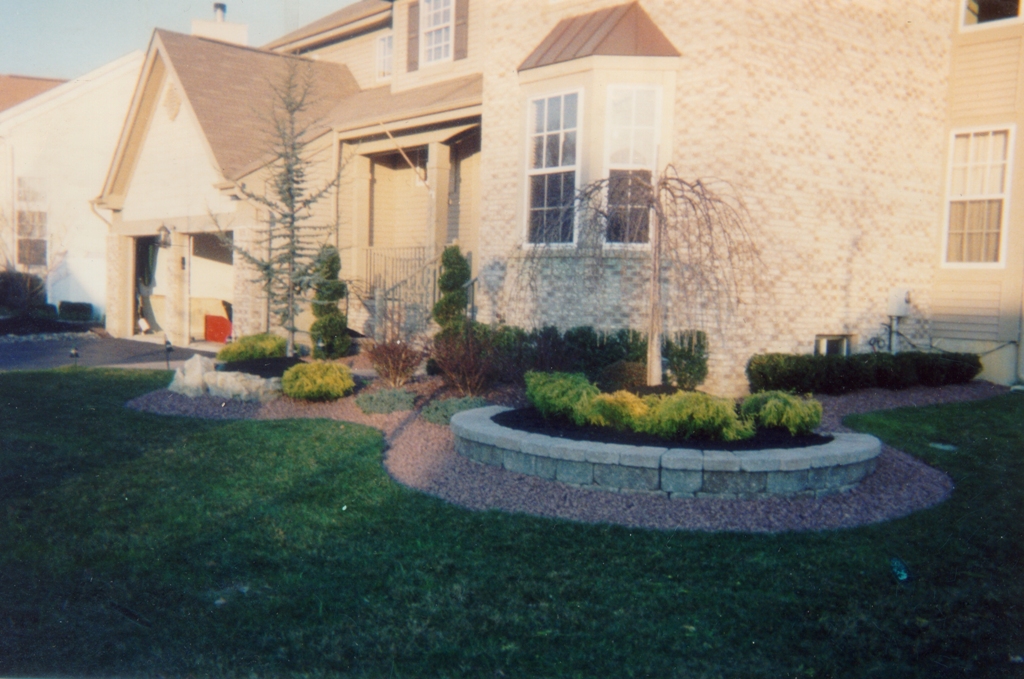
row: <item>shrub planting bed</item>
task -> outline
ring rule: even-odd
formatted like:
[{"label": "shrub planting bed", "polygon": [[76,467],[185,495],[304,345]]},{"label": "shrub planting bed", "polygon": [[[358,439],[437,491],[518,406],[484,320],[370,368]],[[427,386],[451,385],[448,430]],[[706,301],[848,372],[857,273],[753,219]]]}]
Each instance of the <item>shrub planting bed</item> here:
[{"label": "shrub planting bed", "polygon": [[722,450],[722,442],[712,442],[705,450],[698,441],[670,444],[664,441],[650,445],[621,444],[559,438],[504,427],[492,419],[506,410],[499,405],[462,412],[453,416],[451,423],[456,449],[464,457],[511,471],[597,490],[655,494],[674,498],[754,499],[771,496],[822,496],[852,489],[873,470],[882,445],[878,439],[865,434],[839,434],[822,444],[795,448],[774,447],[762,450]]}]

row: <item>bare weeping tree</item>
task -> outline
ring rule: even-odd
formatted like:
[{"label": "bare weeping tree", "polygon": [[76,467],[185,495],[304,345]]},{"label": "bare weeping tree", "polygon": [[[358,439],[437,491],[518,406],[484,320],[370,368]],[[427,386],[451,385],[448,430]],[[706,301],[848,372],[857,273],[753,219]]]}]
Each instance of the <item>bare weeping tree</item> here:
[{"label": "bare weeping tree", "polygon": [[262,191],[253,190],[243,183],[237,184],[237,190],[247,199],[260,208],[265,215],[251,247],[244,247],[228,240],[233,250],[255,268],[268,300],[268,313],[277,317],[281,327],[288,332],[286,356],[294,356],[297,319],[313,288],[322,283],[323,258],[331,253],[325,246],[331,225],[313,223],[313,207],[336,187],[340,181],[341,167],[336,168],[333,179],[319,186],[313,185],[310,175],[316,166],[308,151],[311,129],[316,123],[309,114],[313,104],[313,80],[308,71],[303,75],[293,63],[281,83],[272,85],[275,97],[268,119],[270,131],[268,146],[271,161],[267,167],[269,176]]},{"label": "bare weeping tree", "polygon": [[[555,202],[556,208],[531,209],[528,246],[515,253],[518,261],[513,293],[541,294],[544,278],[552,273],[552,261],[574,267],[570,278],[581,296],[602,289],[609,259],[625,256],[623,251],[635,250],[646,255],[647,273],[646,309],[648,345],[647,384],[661,384],[662,325],[667,312],[665,288],[684,303],[672,309],[691,328],[723,327],[726,320],[735,312],[745,290],[755,288],[762,269],[757,242],[748,211],[731,186],[723,182],[683,179],[671,165],[656,178],[648,171],[612,171],[609,177],[586,185],[574,192],[563,190],[563,198],[552,201],[549,187],[547,206]],[[567,242],[576,246],[567,250]]]}]

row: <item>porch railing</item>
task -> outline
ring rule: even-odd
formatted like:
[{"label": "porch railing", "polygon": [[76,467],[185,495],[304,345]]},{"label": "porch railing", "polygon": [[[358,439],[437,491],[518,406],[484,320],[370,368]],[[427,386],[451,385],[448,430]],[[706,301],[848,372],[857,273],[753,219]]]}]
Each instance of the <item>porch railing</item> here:
[{"label": "porch railing", "polygon": [[422,246],[415,247],[385,248],[363,248],[363,262],[364,280],[371,291],[375,291],[379,288],[388,289],[413,276],[427,263],[427,248]]},{"label": "porch railing", "polygon": [[439,296],[437,285],[441,258],[438,256],[424,264],[410,275],[389,288],[376,288],[374,299],[374,332],[376,340],[400,339],[407,340],[426,333],[430,326],[432,309]]}]

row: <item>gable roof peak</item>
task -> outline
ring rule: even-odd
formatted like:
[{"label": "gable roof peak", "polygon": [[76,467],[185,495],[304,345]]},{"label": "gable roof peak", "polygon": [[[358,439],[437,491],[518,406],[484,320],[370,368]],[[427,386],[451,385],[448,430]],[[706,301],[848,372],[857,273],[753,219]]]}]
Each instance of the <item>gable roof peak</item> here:
[{"label": "gable roof peak", "polygon": [[564,19],[560,21],[519,67],[520,71],[531,69],[595,55],[678,57],[680,53],[643,9],[639,2],[631,2]]}]

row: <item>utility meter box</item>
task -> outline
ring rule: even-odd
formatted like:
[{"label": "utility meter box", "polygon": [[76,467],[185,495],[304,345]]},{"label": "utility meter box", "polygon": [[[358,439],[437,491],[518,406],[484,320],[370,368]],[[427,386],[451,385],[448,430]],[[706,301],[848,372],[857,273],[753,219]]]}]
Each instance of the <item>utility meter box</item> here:
[{"label": "utility meter box", "polygon": [[887,315],[891,317],[905,317],[910,315],[911,292],[909,288],[898,288],[891,288],[889,295]]}]

